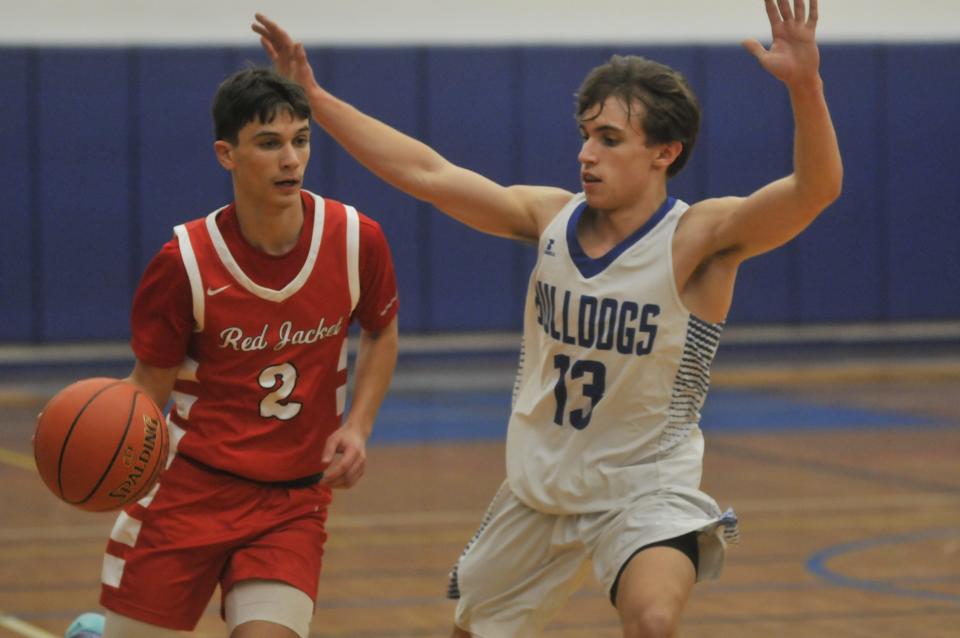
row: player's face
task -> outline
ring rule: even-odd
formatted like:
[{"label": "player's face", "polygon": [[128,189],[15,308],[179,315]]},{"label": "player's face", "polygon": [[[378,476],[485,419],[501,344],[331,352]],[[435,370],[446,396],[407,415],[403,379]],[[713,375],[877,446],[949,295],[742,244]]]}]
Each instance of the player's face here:
[{"label": "player's face", "polygon": [[661,149],[657,146],[648,146],[645,135],[638,122],[644,107],[638,103],[633,105],[633,121],[630,120],[626,107],[621,100],[610,96],[603,104],[589,108],[580,118],[580,130],[583,143],[578,158],[581,165],[581,181],[588,205],[595,210],[613,210],[630,206],[639,201],[650,184],[658,155]]},{"label": "player's face", "polygon": [[304,174],[310,155],[310,128],[308,120],[298,118],[288,111],[279,111],[271,122],[265,123],[255,119],[240,129],[236,146],[222,141],[227,147],[218,148],[222,164],[232,172],[237,196],[246,198],[264,208],[275,208],[298,204]]}]

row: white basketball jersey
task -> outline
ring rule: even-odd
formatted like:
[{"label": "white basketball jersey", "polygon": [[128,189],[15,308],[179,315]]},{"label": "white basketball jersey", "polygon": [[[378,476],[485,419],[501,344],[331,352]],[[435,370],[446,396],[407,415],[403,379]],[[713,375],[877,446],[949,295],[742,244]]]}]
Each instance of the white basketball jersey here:
[{"label": "white basketball jersey", "polygon": [[721,325],[703,321],[691,315],[681,301],[674,280],[671,244],[677,223],[689,205],[670,197],[644,226],[600,259],[586,257],[576,237],[577,223],[586,207],[584,194],[577,194],[560,212],[540,236],[537,263],[531,276],[525,307],[523,346],[508,433],[507,468],[511,488],[527,505],[548,513],[578,513],[607,510],[623,502],[664,490],[697,491],[700,482],[703,446],[698,424],[709,381],[709,368],[718,344]]}]

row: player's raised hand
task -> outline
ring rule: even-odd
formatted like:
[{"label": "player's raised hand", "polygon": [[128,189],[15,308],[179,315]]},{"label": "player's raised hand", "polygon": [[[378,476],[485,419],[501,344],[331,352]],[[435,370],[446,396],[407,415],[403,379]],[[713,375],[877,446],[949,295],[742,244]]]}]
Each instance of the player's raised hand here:
[{"label": "player's raised hand", "polygon": [[758,59],[763,68],[790,87],[799,86],[818,77],[819,61],[819,52],[816,44],[815,33],[818,17],[818,0],[811,0],[808,12],[804,0],[793,0],[791,8],[791,0],[765,0],[766,11],[771,25],[772,41],[769,49],[764,48],[760,42],[754,39],[745,40],[742,45]]},{"label": "player's raised hand", "polygon": [[251,26],[252,30],[259,35],[262,46],[272,61],[278,73],[298,83],[306,90],[318,85],[302,44],[294,41],[288,33],[276,23],[259,13],[255,13],[255,21]]}]

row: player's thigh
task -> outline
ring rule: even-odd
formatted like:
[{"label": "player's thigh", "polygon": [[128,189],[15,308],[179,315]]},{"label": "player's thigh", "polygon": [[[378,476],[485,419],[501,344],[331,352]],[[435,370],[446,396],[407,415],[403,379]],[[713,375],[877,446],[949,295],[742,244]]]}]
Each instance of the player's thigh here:
[{"label": "player's thigh", "polygon": [[519,637],[536,635],[578,587],[589,570],[589,564],[584,546],[574,537],[564,533],[571,528],[568,518],[542,514],[522,505],[505,486],[498,494],[480,530],[465,550],[454,572],[460,596],[456,614],[456,625],[462,629],[483,636],[504,636]]},{"label": "player's thigh", "polygon": [[277,494],[291,502],[289,507],[278,504],[275,512],[261,512],[256,515],[265,517],[260,523],[265,531],[232,552],[222,572],[220,579],[221,591],[231,592],[237,584],[247,581],[276,581],[287,584],[303,592],[312,600],[316,598],[325,542],[327,538],[325,524],[327,513],[325,495],[315,490],[290,490],[288,495]]},{"label": "player's thigh", "polygon": [[[672,636],[676,632],[682,612],[691,594],[696,581],[695,558],[683,550],[684,545],[671,543],[654,545],[643,549],[633,556],[623,569],[617,584],[615,604],[622,622],[625,636]],[[696,534],[685,536],[696,543]]]},{"label": "player's thigh", "polygon": [[295,587],[282,582],[258,580],[240,581],[230,589],[224,600],[224,614],[230,638],[306,638],[309,634],[309,628],[314,609],[314,600]]},{"label": "player's thigh", "polygon": [[141,622],[125,616],[106,610],[104,616],[104,627],[103,638],[173,638],[181,636],[180,632]]}]

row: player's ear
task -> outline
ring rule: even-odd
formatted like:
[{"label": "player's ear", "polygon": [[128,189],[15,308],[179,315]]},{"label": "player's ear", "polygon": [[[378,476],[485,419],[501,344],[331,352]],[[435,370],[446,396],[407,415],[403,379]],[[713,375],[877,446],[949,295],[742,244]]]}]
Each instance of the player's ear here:
[{"label": "player's ear", "polygon": [[214,142],[214,149],[218,162],[227,170],[233,170],[235,163],[233,158],[234,146],[225,140],[218,140]]},{"label": "player's ear", "polygon": [[659,145],[658,151],[655,160],[656,164],[666,169],[673,163],[682,151],[683,147],[682,142],[678,141],[674,141]]}]

